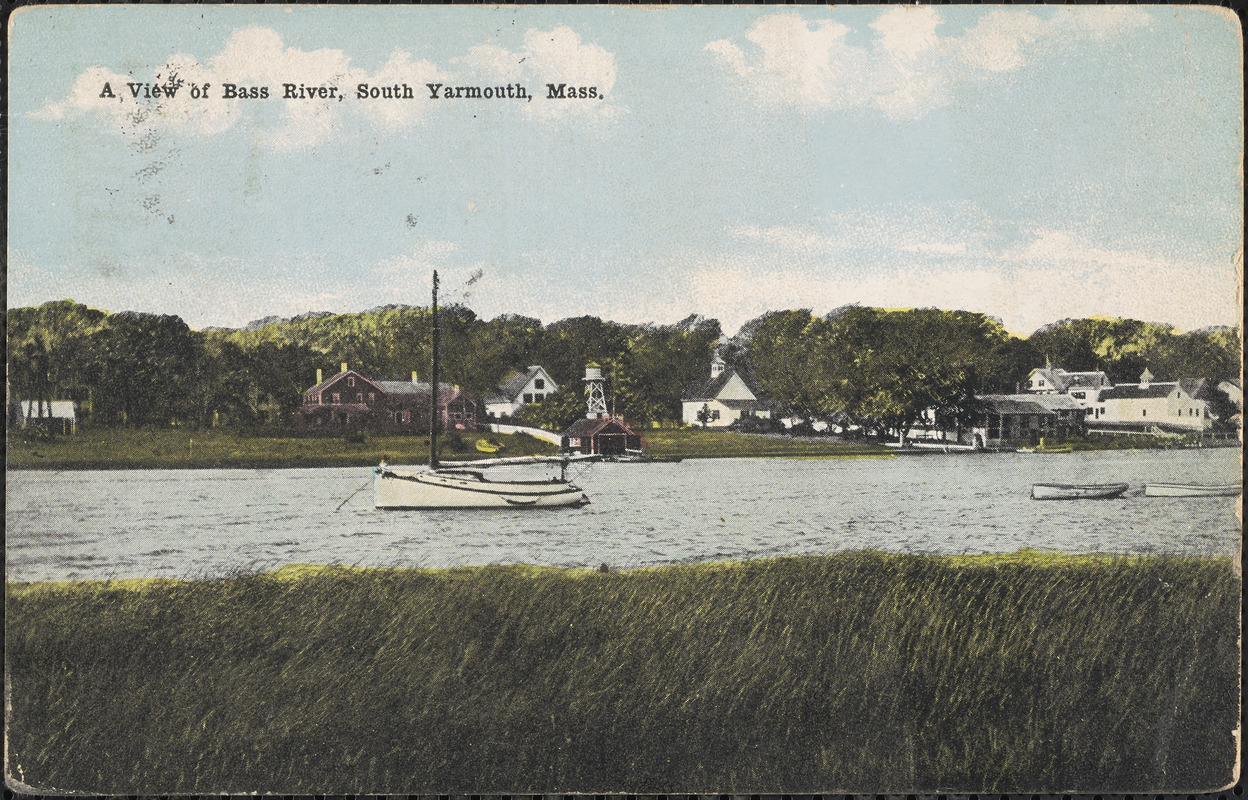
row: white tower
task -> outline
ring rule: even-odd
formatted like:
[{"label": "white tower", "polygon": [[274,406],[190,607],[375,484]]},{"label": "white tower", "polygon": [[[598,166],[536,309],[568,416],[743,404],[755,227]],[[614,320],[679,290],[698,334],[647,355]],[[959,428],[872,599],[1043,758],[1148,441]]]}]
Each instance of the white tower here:
[{"label": "white tower", "polygon": [[587,405],[587,419],[595,419],[609,416],[604,389],[604,378],[600,366],[591,362],[586,367],[584,381],[586,385]]}]

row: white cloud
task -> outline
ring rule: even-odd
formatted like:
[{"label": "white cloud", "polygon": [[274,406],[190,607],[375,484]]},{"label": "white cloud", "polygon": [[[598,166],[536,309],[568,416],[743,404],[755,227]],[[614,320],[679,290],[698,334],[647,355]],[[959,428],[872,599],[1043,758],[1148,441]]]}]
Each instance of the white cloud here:
[{"label": "white cloud", "polygon": [[[246,129],[259,147],[280,151],[303,150],[342,136],[349,116],[360,116],[381,132],[407,128],[422,122],[435,106],[425,88],[428,83],[456,85],[489,81],[529,83],[530,91],[542,94],[532,102],[512,104],[531,118],[601,122],[619,115],[624,109],[609,100],[618,76],[614,55],[596,44],[582,42],[578,34],[567,27],[526,32],[523,49],[514,53],[490,44],[474,47],[449,70],[397,48],[377,70],[358,69],[345,51],[327,48],[307,50],[287,46],[275,30],[263,27],[244,27],[233,32],[219,51],[202,62],[189,55],[176,53],[150,76],[125,75],[97,65],[79,74],[67,96],[30,113],[33,118],[54,121],[88,116],[114,132],[142,134],[156,130],[206,137],[233,129]],[[545,100],[545,83],[594,86],[602,99]],[[363,82],[372,87],[411,87],[412,100],[356,99],[356,87]],[[225,99],[226,83],[241,87],[268,87],[268,99]],[[172,96],[149,97],[143,90],[135,96],[127,84],[138,83],[181,86]],[[299,90],[333,86],[338,89],[338,97],[319,97]],[[191,86],[209,86],[209,101],[192,96]],[[294,97],[286,97],[283,84],[293,84]]]},{"label": "white cloud", "polygon": [[1079,231],[1042,229],[1027,233],[1021,242],[1004,246],[971,214],[946,222],[928,213],[913,210],[903,214],[857,214],[824,220],[820,227],[737,227],[728,233],[739,244],[730,254],[693,258],[687,279],[676,292],[679,304],[719,318],[727,331],[768,310],[805,307],[823,313],[848,303],[889,307],[935,307],[975,311],[1004,318],[1007,328],[1022,335],[1061,318],[1109,315],[1172,323],[1186,330],[1214,324],[1235,324],[1242,310],[1238,256],[1211,254],[1203,258],[1175,256],[1141,244],[1092,242]]},{"label": "white cloud", "polygon": [[[604,122],[618,117],[625,109],[610,100],[618,75],[614,54],[596,44],[584,43],[576,32],[564,25],[550,30],[531,29],[525,33],[523,47],[516,52],[492,45],[473,47],[467,55],[452,61],[489,81],[520,82],[539,94],[538,98],[522,106],[523,112],[536,118],[557,121],[577,119]],[[547,99],[547,84],[595,88],[598,99],[580,98],[561,101]]]},{"label": "white cloud", "polygon": [[870,25],[874,37],[866,47],[848,42],[848,28],[829,19],[809,22],[794,12],[783,12],[758,19],[743,35],[749,45],[739,45],[725,38],[705,45],[720,67],[761,103],[791,106],[810,111],[874,107],[894,119],[917,118],[952,101],[952,90],[958,83],[1020,68],[1032,56],[1083,39],[1103,41],[1151,23],[1146,11],[1128,7],[1059,8],[1044,19],[1029,11],[992,10],[959,36],[940,36],[937,31],[942,20],[938,9],[930,6],[898,6],[882,13]]}]

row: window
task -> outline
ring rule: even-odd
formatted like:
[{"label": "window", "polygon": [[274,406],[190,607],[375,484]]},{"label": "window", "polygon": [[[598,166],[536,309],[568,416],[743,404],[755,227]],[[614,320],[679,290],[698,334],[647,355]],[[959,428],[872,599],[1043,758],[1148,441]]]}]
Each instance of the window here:
[{"label": "window", "polygon": [[544,379],[538,378],[534,380],[534,388],[538,390],[543,390],[545,387]]},{"label": "window", "polygon": [[354,387],[355,385],[355,381],[354,377],[348,377],[347,382],[348,386],[350,387]]},{"label": "window", "polygon": [[710,410],[710,419],[715,420],[720,419],[720,410]]},{"label": "window", "polygon": [[532,396],[534,397],[534,402],[540,402],[544,399],[544,395],[541,393],[536,393]]},{"label": "window", "polygon": [[361,392],[356,393],[357,402],[362,403],[363,401],[363,393]]},{"label": "window", "polygon": [[406,424],[410,422],[410,412],[404,410],[401,414],[401,422]]},{"label": "window", "polygon": [[1142,412],[1142,416],[1145,417],[1147,416],[1147,409],[1143,409]]},{"label": "window", "polygon": [[533,393],[524,393],[522,397],[524,403],[529,403],[533,402]]},{"label": "window", "polygon": [[370,402],[374,402],[376,399],[376,395],[374,392],[370,392],[369,394],[368,392],[368,398]]},{"label": "window", "polygon": [[340,403],[340,394],[336,392],[332,394],[332,403],[336,404]]},{"label": "window", "polygon": [[1079,391],[1081,392],[1071,392],[1071,397],[1078,399],[1086,399],[1086,392]]}]

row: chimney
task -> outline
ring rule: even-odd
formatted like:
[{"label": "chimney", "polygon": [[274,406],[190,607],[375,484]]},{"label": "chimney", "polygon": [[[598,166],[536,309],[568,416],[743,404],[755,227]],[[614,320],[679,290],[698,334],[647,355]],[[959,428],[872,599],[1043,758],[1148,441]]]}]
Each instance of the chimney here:
[{"label": "chimney", "polygon": [[316,371],[316,385],[320,385],[323,381],[323,371],[319,367]]},{"label": "chimney", "polygon": [[413,370],[411,373],[411,381],[413,385],[418,385],[418,380],[417,371]]},{"label": "chimney", "polygon": [[348,371],[348,366],[347,362],[342,362],[341,365],[341,372],[344,373]]}]

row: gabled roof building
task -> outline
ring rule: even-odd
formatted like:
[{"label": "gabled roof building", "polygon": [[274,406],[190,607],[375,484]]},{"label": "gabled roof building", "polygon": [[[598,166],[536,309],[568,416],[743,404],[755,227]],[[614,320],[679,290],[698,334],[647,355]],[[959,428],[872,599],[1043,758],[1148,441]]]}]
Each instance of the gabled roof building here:
[{"label": "gabled roof building", "polygon": [[726,427],[744,417],[771,418],[773,410],[773,405],[760,398],[758,394],[734,368],[730,367],[717,354],[711,363],[709,376],[690,384],[682,398],[682,420],[685,424],[706,427]]},{"label": "gabled roof building", "polygon": [[484,398],[483,403],[486,415],[490,417],[511,416],[530,403],[540,402],[548,396],[558,391],[559,387],[542,366],[534,365],[521,372],[516,372],[499,385],[497,390]]},{"label": "gabled roof building", "polygon": [[1181,379],[1173,381],[1157,382],[1151,372],[1145,368],[1137,384],[1121,384],[1102,391],[1087,420],[1089,426],[1109,431],[1120,430],[1124,431],[1184,433],[1202,432],[1212,426],[1213,421],[1208,402],[1209,388],[1205,379]]},{"label": "gabled roof building", "polygon": [[[419,382],[414,371],[410,381],[378,379],[348,368],[343,362],[341,372],[323,380],[321,369],[317,371],[317,384],[305,391],[301,411],[301,429],[312,432],[341,433],[366,431],[380,433],[407,432],[415,434],[429,433],[432,386],[426,382]],[[439,407],[443,429],[476,430],[477,403],[454,386],[439,382]]]}]

